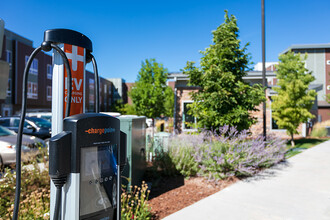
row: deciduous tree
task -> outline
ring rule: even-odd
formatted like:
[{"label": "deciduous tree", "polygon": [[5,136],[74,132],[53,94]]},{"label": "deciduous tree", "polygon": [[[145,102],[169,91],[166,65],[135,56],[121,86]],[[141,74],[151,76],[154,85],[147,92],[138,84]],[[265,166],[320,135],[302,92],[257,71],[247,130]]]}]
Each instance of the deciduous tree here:
[{"label": "deciduous tree", "polygon": [[173,116],[174,100],[174,94],[171,88],[166,85],[168,70],[161,65],[163,64],[157,63],[155,59],[146,59],[142,64],[141,68],[138,74],[137,80],[129,93],[129,95],[132,99],[135,112],[139,115],[143,115],[151,118],[160,117],[161,115],[168,116]]},{"label": "deciduous tree", "polygon": [[310,111],[317,94],[315,90],[308,90],[309,84],[315,80],[311,71],[306,70],[304,61],[307,58],[307,54],[302,58],[300,54],[295,54],[290,51],[289,53],[283,54],[279,57],[279,63],[277,67],[278,88],[273,89],[279,94],[273,97],[272,110],[273,111],[272,116],[276,121],[277,125],[281,128],[286,129],[291,138],[291,143],[294,147],[294,134],[298,134],[297,128],[301,123],[305,122],[309,119],[314,118],[314,115]]}]

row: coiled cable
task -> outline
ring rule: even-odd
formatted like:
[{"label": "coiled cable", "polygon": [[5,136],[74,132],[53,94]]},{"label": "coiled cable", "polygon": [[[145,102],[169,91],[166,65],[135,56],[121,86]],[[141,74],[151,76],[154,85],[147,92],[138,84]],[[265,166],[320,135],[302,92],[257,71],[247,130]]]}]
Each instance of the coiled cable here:
[{"label": "coiled cable", "polygon": [[[67,80],[67,84],[70,85],[72,84],[72,80],[71,69],[67,58],[64,52],[56,45],[52,43],[48,42],[43,42],[42,45],[35,49],[31,54],[25,67],[23,75],[22,99],[22,103],[20,119],[18,130],[16,146],[16,179],[15,198],[14,205],[13,220],[17,220],[19,211],[19,207],[21,188],[21,150],[23,130],[25,119],[27,104],[27,100],[28,74],[33,60],[36,56],[41,50],[49,51],[53,48],[60,54],[62,58],[68,75]],[[68,86],[68,103],[66,106],[65,116],[69,116],[70,112],[71,98],[71,90],[72,90],[71,86]]]}]

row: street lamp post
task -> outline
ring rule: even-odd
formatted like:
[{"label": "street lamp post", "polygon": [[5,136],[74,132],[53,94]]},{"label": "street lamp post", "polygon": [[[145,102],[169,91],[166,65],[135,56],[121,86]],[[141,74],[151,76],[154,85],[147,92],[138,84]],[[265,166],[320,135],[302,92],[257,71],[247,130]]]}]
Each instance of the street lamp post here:
[{"label": "street lamp post", "polygon": [[[266,79],[265,60],[265,0],[261,0],[261,6],[262,24],[262,78],[263,86],[265,97],[266,99]],[[263,136],[266,141],[266,104],[267,98],[263,103]]]}]

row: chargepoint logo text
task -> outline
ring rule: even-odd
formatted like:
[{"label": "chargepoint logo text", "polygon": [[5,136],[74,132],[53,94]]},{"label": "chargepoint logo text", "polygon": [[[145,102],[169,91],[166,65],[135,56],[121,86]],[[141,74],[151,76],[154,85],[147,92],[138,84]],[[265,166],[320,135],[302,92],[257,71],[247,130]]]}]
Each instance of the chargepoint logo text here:
[{"label": "chargepoint logo text", "polygon": [[100,134],[98,135],[107,134],[114,133],[115,131],[115,129],[110,127],[108,128],[91,128],[87,130],[85,130],[86,133],[91,134]]}]

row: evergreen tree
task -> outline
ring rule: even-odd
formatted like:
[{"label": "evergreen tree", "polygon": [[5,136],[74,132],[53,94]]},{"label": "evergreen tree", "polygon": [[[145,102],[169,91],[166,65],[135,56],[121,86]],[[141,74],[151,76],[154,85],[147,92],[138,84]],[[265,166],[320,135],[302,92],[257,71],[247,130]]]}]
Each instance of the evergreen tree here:
[{"label": "evergreen tree", "polygon": [[307,121],[310,118],[314,118],[314,114],[309,113],[317,94],[314,90],[308,90],[309,84],[315,79],[309,71],[305,68],[304,60],[307,58],[307,54],[303,59],[300,54],[295,54],[291,51],[286,54],[284,54],[279,57],[279,64],[277,67],[278,88],[273,89],[279,94],[273,98],[272,108],[273,112],[272,115],[279,127],[287,130],[288,135],[290,135],[292,147],[294,144],[293,134],[298,134],[297,129],[300,124]]},{"label": "evergreen tree", "polygon": [[202,52],[203,56],[200,63],[200,68],[195,67],[194,62],[188,62],[183,72],[189,75],[189,84],[200,87],[199,91],[191,94],[194,101],[190,106],[191,113],[197,117],[198,124],[199,128],[216,129],[224,125],[236,126],[239,131],[249,128],[252,124],[256,122],[256,118],[251,115],[251,111],[257,111],[256,107],[264,100],[264,93],[262,87],[258,84],[251,86],[243,81],[243,77],[247,75],[248,66],[250,63],[250,58],[246,51],[247,44],[241,49],[240,42],[238,33],[239,29],[237,25],[237,21],[234,15],[229,16],[227,11],[225,11],[225,21],[213,32],[213,44],[208,48]]},{"label": "evergreen tree", "polygon": [[173,112],[174,100],[174,94],[172,90],[166,85],[168,70],[164,68],[162,64],[157,63],[155,59],[146,59],[142,64],[141,68],[139,72],[137,80],[131,90],[129,94],[132,100],[134,109],[137,114],[146,116],[150,118],[160,117],[162,115],[173,116],[168,114]]}]

